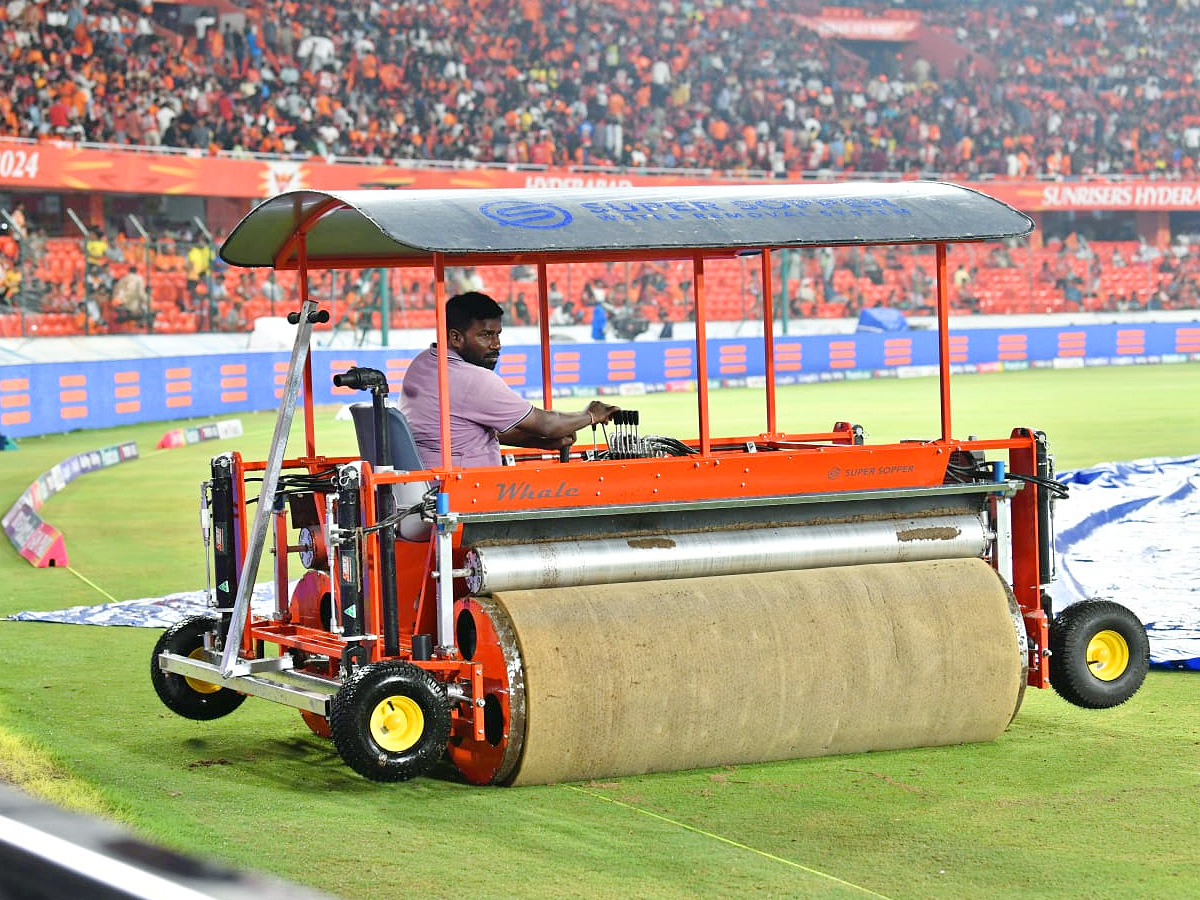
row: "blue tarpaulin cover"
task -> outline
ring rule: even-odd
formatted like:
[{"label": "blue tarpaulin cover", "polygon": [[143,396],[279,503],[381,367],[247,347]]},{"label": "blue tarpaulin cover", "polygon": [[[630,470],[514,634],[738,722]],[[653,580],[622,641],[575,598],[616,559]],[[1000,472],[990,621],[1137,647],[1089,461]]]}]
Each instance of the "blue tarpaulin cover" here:
[{"label": "blue tarpaulin cover", "polygon": [[[208,594],[204,589],[169,594],[162,597],[143,598],[112,602],[91,606],[78,606],[56,611],[15,613],[7,618],[15,620],[75,624],[147,627],[165,629],[187,617],[195,615],[215,615],[208,601]],[[274,608],[274,583],[266,582],[255,586],[251,599],[252,611],[258,615],[268,615]]]},{"label": "blue tarpaulin cover", "polygon": [[902,311],[885,307],[873,307],[860,310],[856,331],[863,332],[896,332],[908,330],[908,324]]},{"label": "blue tarpaulin cover", "polygon": [[1156,458],[1124,463],[1111,463],[1058,475],[1069,488],[1071,497],[1055,504],[1058,580],[1049,587],[1056,612],[1082,599],[1108,599],[1126,606],[1141,618],[1149,635],[1152,665],[1200,670],[1200,566],[1197,552],[1200,547],[1200,456],[1173,459]]}]

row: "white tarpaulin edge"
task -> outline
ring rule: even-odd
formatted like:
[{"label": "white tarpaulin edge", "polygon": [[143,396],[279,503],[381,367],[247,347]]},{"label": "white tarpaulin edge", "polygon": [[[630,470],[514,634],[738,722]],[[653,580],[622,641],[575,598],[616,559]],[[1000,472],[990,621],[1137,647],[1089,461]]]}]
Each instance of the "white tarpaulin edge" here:
[{"label": "white tarpaulin edge", "polygon": [[1084,599],[1106,599],[1125,605],[1144,622],[1149,636],[1152,664],[1200,670],[1200,456],[1181,458],[1154,458],[1125,463],[1110,463],[1058,475],[1071,491],[1068,499],[1056,503],[1055,516],[1058,580],[1049,587],[1056,612]]},{"label": "white tarpaulin edge", "polygon": [[[56,611],[15,613],[7,618],[15,620],[73,624],[145,627],[164,629],[189,616],[211,614],[215,615],[205,590],[170,593],[162,597],[133,599],[90,606],[78,606]],[[255,586],[251,599],[251,609],[257,615],[269,615],[275,608],[274,583],[266,582]]]}]

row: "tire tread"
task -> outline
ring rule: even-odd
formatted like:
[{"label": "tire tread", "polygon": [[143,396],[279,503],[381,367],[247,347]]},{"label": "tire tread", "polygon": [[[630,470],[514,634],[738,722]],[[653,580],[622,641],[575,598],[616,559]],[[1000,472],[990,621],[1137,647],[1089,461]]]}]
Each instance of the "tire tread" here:
[{"label": "tire tread", "polygon": [[201,693],[193,690],[184,676],[163,671],[158,664],[159,653],[166,652],[186,656],[203,645],[204,635],[215,629],[217,621],[207,616],[191,616],[174,624],[161,635],[154,648],[151,659],[151,681],[159,698],[173,712],[185,718],[200,721],[208,721],[225,716],[237,709],[247,696],[226,687],[211,693]]},{"label": "tire tread", "polygon": [[[1093,709],[1111,708],[1126,702],[1142,685],[1149,666],[1149,645],[1144,626],[1135,614],[1120,604],[1104,600],[1087,600],[1068,607],[1055,617],[1050,627],[1050,684],[1061,697],[1076,706]],[[1096,678],[1088,668],[1086,657],[1088,643],[1099,631],[1114,630],[1126,640],[1130,655],[1129,666],[1121,676],[1109,683]]]},{"label": "tire tread", "polygon": [[[451,724],[450,711],[442,684],[427,671],[405,661],[385,661],[364,666],[354,671],[331,701],[329,719],[331,736],[341,756],[349,767],[370,780],[385,782],[407,781],[424,774],[441,759],[450,736]],[[378,746],[370,735],[370,713],[385,696],[404,693],[419,704],[425,717],[426,729],[416,744],[401,753],[389,753]]]}]

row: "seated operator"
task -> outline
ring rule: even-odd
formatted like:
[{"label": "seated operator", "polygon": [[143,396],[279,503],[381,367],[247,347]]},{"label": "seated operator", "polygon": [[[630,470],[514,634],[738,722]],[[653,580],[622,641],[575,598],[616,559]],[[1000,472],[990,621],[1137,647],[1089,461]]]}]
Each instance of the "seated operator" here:
[{"label": "seated operator", "polygon": [[[501,465],[500,444],[560,451],[573,445],[578,429],[608,421],[619,408],[594,400],[583,411],[574,413],[540,409],[519,395],[493,371],[499,359],[502,309],[490,296],[474,291],[454,296],[446,304],[452,462],[456,466]],[[414,358],[403,379],[400,407],[407,418],[425,466],[434,469],[442,464],[436,344]]]}]

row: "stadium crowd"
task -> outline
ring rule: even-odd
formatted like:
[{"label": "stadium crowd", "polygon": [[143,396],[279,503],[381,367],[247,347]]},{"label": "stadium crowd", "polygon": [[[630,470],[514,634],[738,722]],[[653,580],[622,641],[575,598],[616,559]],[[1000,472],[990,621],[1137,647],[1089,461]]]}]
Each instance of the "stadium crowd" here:
[{"label": "stadium crowd", "polygon": [[[807,28],[820,6],[721,0],[382,0],[337,4],[321,0],[244,0],[244,25],[221,24],[209,10],[183,24],[178,6],[141,0],[11,0],[0,8],[5,51],[0,57],[0,120],[5,134],[226,151],[374,158],[758,171],[938,172],[971,175],[1188,174],[1200,154],[1199,60],[1190,51],[1200,37],[1197,0],[1061,0],[980,4],[940,0],[911,0],[901,14],[919,16],[965,52],[949,72],[882,42],[838,43]],[[864,15],[896,15],[885,3],[858,6]]]},{"label": "stadium crowd", "polygon": [[[785,8],[768,0],[385,0],[335,5],[324,0],[220,0],[220,7],[133,0],[0,1],[1,133],[23,137],[230,152],[386,160],[698,169],[793,176],[800,172],[879,172],[965,176],[1193,175],[1200,152],[1200,61],[1187,51],[1200,35],[1199,0],[1120,0],[976,3],[912,0],[900,10],[879,2],[841,11],[802,0]],[[64,331],[242,329],[256,316],[271,314],[283,291],[275,281],[217,269],[209,244],[184,233],[146,245],[114,230],[85,241],[47,237],[16,208],[15,238],[0,221],[0,312],[39,308]],[[1196,307],[1200,256],[1184,247],[1162,253],[1124,240],[1091,249],[1082,236],[1009,259],[964,259],[954,274],[954,306],[959,313]],[[785,309],[798,316],[852,315],[865,306],[885,305],[919,314],[929,303],[922,259],[857,260],[831,251],[797,260]],[[617,322],[669,323],[686,315],[687,273],[666,271],[621,278],[606,272],[586,272],[555,311],[560,323],[590,321],[599,305]],[[822,14],[922,20],[959,54],[942,68],[895,43],[832,41],[810,28]],[[379,286],[357,282],[334,293],[346,301],[339,324],[363,330],[379,326]],[[394,285],[393,326],[427,326],[433,298],[428,284]],[[495,273],[486,288],[507,293],[520,320],[521,296],[533,286]],[[745,313],[743,282],[728,285],[728,319]],[[15,317],[0,317],[0,333],[16,328]]]},{"label": "stadium crowd", "polygon": [[[110,241],[97,228],[82,251],[77,240],[31,234],[22,242],[0,229],[0,286],[16,271],[28,279],[0,292],[0,337],[131,332],[244,331],[257,318],[280,315],[295,292],[294,273],[238,269],[224,265],[205,242],[158,239],[151,246],[117,233]],[[1017,244],[978,249],[969,244],[950,248],[949,301],[955,315],[1072,312],[1122,312],[1200,308],[1200,247],[1178,243],[1162,250],[1136,241],[1088,241],[1080,234],[1038,248]],[[775,305],[775,316],[802,319],[857,317],[865,308],[884,307],[919,317],[933,312],[933,255],[922,248],[849,248],[776,254],[773,282],[788,299]],[[672,324],[691,317],[691,272],[685,260],[620,266],[601,263],[562,264],[553,274],[548,293],[551,325],[592,325],[594,339],[672,336]],[[313,292],[329,300],[332,322],[324,328],[353,333],[360,344],[382,325],[386,296],[390,328],[430,328],[435,320],[432,276],[390,270],[386,289],[379,270],[314,274]],[[761,316],[759,261],[745,257],[720,266],[714,261],[707,274],[709,318],[734,321]],[[537,287],[534,274],[519,267],[494,266],[449,272],[449,291],[483,290],[505,302],[513,325],[535,324]]]}]

